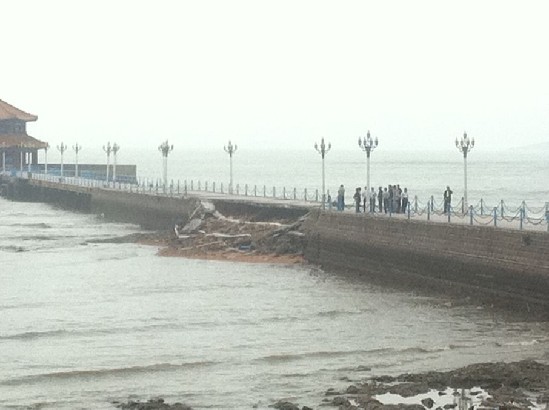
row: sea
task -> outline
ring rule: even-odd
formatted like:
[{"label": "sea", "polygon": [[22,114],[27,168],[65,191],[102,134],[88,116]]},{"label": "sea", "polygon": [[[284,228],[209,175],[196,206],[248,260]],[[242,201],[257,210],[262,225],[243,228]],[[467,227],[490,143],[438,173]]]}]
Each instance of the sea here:
[{"label": "sea", "polygon": [[[448,370],[473,363],[533,359],[549,363],[549,321],[527,321],[477,306],[473,301],[467,305],[407,291],[379,287],[309,265],[260,264],[159,257],[156,247],[115,241],[119,237],[143,230],[138,226],[108,221],[98,215],[71,212],[40,203],[12,202],[0,197],[0,409],[114,409],[115,403],[163,397],[168,403],[183,402],[195,409],[264,409],[281,399],[318,409],[328,388],[342,390],[371,376],[433,370]],[[471,154],[468,165],[469,197],[490,202],[526,203],[542,208],[549,199],[547,156],[534,151],[517,159],[516,153],[505,152],[500,156]],[[458,195],[463,186],[463,158],[441,154],[428,158],[406,153],[374,153],[371,159],[372,185],[399,184],[422,198],[438,195],[450,184]],[[235,183],[315,190],[321,186],[321,157],[314,151],[240,151],[232,158]],[[168,158],[169,179],[228,182],[229,160],[225,153],[174,152]],[[325,160],[326,186],[334,190],[342,183],[349,187],[364,186],[366,175],[365,156],[329,152]],[[161,178],[163,167],[161,155],[156,149],[128,151],[119,163],[136,163],[139,179]]]}]

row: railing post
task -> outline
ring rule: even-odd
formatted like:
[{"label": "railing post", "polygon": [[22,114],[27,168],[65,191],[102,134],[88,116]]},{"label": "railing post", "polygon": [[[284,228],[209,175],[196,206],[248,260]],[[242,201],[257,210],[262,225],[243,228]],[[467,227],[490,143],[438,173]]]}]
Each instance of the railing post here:
[{"label": "railing post", "polygon": [[257,187],[258,186],[254,185],[254,197],[257,197]]},{"label": "railing post", "polygon": [[273,198],[276,198],[276,188],[277,187],[273,186]]},{"label": "railing post", "polygon": [[502,220],[504,216],[504,202],[505,201],[501,200],[501,209],[500,213]]},{"label": "railing post", "polygon": [[188,192],[187,185],[187,180],[184,180],[184,194],[187,195],[187,190]]},{"label": "railing post", "polygon": [[470,205],[469,207],[470,221],[470,225],[473,225],[473,205]]},{"label": "railing post", "polygon": [[483,200],[481,197],[480,204],[480,213],[482,217],[483,215]]},{"label": "railing post", "polygon": [[202,181],[198,180],[198,185],[197,183],[198,187],[198,191],[201,191],[201,182]]},{"label": "railing post", "polygon": [[180,181],[178,178],[177,185],[177,194],[180,195]]},{"label": "railing post", "polygon": [[263,196],[266,197],[266,187],[264,184],[263,189]]},{"label": "railing post", "polygon": [[245,184],[245,196],[248,196],[248,184]]},{"label": "railing post", "polygon": [[452,206],[450,204],[447,211],[447,220],[449,224],[451,221]]},{"label": "railing post", "polygon": [[431,212],[434,212],[434,198],[435,197],[431,196],[430,201]]},{"label": "railing post", "polygon": [[307,199],[307,188],[305,188],[304,191],[304,200],[306,203]]},{"label": "railing post", "polygon": [[462,214],[465,214],[465,201],[463,196],[461,199],[462,210]]},{"label": "railing post", "polygon": [[216,181],[212,182],[212,190],[214,194],[216,191],[215,185],[216,186],[215,182]]},{"label": "railing post", "polygon": [[319,200],[319,196],[318,189],[316,189],[315,192],[315,202],[318,202]]},{"label": "railing post", "polygon": [[293,199],[296,200],[297,198],[297,192],[295,187],[294,186],[293,195]]},{"label": "railing post", "polygon": [[328,206],[328,210],[331,211],[332,209],[332,203],[330,195],[327,195]]},{"label": "railing post", "polygon": [[522,230],[523,230],[523,223],[524,219],[525,211],[523,206],[521,206],[519,210],[520,218],[520,222],[519,229]]},{"label": "railing post", "polygon": [[494,206],[493,211],[494,227],[497,227],[497,207],[495,207]]},{"label": "railing post", "polygon": [[408,202],[407,206],[407,210],[408,220],[410,220],[411,208],[410,204]]},{"label": "railing post", "polygon": [[431,207],[428,201],[427,208],[427,220],[430,221],[431,209]]},{"label": "railing post", "polygon": [[239,184],[237,184],[236,187],[236,195],[239,195]]},{"label": "railing post", "polygon": [[190,189],[192,191],[194,191],[194,180],[191,180]]},{"label": "railing post", "polygon": [[204,191],[207,192],[208,192],[208,181],[205,181],[204,186]]},{"label": "railing post", "polygon": [[285,201],[286,197],[286,189],[287,188],[283,187],[283,198]]},{"label": "railing post", "polygon": [[220,185],[220,192],[223,194],[224,193],[223,184],[222,182]]},{"label": "railing post", "polygon": [[[414,197],[414,211],[417,215],[418,211],[418,199],[416,194]],[[380,211],[381,213],[381,208]]]}]

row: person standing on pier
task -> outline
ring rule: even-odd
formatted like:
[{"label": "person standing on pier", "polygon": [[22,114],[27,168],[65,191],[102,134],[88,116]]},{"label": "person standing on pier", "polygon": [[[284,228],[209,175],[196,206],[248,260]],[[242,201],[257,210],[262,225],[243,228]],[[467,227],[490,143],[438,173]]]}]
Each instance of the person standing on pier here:
[{"label": "person standing on pier", "polygon": [[383,211],[383,190],[381,186],[380,185],[377,196],[378,197],[379,213],[382,213]]},{"label": "person standing on pier", "polygon": [[361,189],[359,186],[356,190],[354,195],[353,197],[354,201],[355,199],[356,213],[358,213],[360,212],[361,196]]},{"label": "person standing on pier", "polygon": [[345,195],[345,191],[344,186],[345,185],[341,184],[338,190],[337,203],[337,209],[340,211],[344,211],[345,205],[344,197]]},{"label": "person standing on pier", "polygon": [[374,188],[372,186],[370,194],[370,211],[371,213],[375,213],[376,201],[376,192]]},{"label": "person standing on pier", "polygon": [[402,207],[401,211],[402,213],[406,213],[409,201],[408,196],[408,192],[406,186],[402,194]]},{"label": "person standing on pier", "polygon": [[445,214],[449,212],[450,212],[451,204],[451,197],[453,193],[453,192],[448,185],[446,189],[444,192],[444,212]]}]

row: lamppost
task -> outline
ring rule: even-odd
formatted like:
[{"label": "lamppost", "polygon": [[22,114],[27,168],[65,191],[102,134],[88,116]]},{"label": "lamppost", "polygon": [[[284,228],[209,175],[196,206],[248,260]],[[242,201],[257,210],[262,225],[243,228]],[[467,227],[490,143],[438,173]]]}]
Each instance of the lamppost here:
[{"label": "lamppost", "polygon": [[64,170],[63,155],[64,153],[68,148],[69,147],[62,142],[61,145],[58,145],[57,148],[59,151],[61,155],[60,170],[60,174],[62,178],[64,175]]},{"label": "lamppost", "polygon": [[48,168],[47,170],[48,164],[47,157],[47,153],[50,146],[47,142],[44,148],[45,154],[45,167],[44,171],[46,175],[48,172]]},{"label": "lamppost", "polygon": [[108,142],[106,146],[103,146],[103,150],[106,152],[107,156],[106,175],[106,183],[109,184],[109,175],[110,159],[110,155],[112,151],[112,148],[110,142]]},{"label": "lamppost", "polygon": [[229,194],[233,194],[233,154],[236,152],[237,148],[237,144],[233,145],[229,139],[227,146],[224,146],[224,150],[229,154],[230,160],[230,177],[229,190]]},{"label": "lamppost", "polygon": [[331,149],[331,145],[329,142],[327,146],[326,146],[324,141],[324,137],[322,137],[321,140],[320,146],[316,143],[315,143],[314,147],[321,156],[322,158],[322,209],[325,209],[326,198],[325,185],[325,156],[330,149]]},{"label": "lamppost", "polygon": [[6,172],[5,165],[5,161],[6,143],[4,142],[3,141],[1,145],[2,147],[2,172],[4,173]]},{"label": "lamppost", "polygon": [[76,143],[76,145],[73,146],[73,150],[75,151],[75,177],[78,177],[78,153],[81,151],[82,147],[83,146],[78,145],[78,143]]},{"label": "lamppost", "polygon": [[169,145],[168,140],[167,140],[161,144],[158,148],[161,153],[162,153],[163,157],[163,187],[164,193],[166,193],[167,181],[167,161],[168,155],[173,149],[173,145]]},{"label": "lamppost", "polygon": [[474,138],[470,139],[465,131],[463,136],[459,141],[456,137],[455,144],[459,151],[463,153],[464,161],[464,210],[468,210],[467,201],[467,158],[468,152],[473,149],[475,143]]},{"label": "lamppost", "polygon": [[367,201],[368,206],[370,206],[370,158],[371,153],[378,145],[378,140],[377,136],[374,141],[370,135],[369,129],[366,137],[359,137],[358,142],[359,147],[366,153],[367,163],[367,191],[366,195]]},{"label": "lamppost", "polygon": [[116,173],[117,157],[117,153],[120,149],[120,147],[118,144],[114,143],[112,147],[113,157],[113,184],[116,180]]}]

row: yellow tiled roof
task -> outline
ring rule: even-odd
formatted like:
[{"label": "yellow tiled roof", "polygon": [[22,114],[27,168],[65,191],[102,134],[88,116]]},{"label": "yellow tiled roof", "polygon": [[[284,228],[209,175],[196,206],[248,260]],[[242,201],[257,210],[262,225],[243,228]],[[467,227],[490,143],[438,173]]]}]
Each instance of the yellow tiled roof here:
[{"label": "yellow tiled roof", "polygon": [[38,117],[35,115],[30,114],[23,111],[7,103],[0,99],[0,120],[15,119],[26,121],[36,121]]}]

